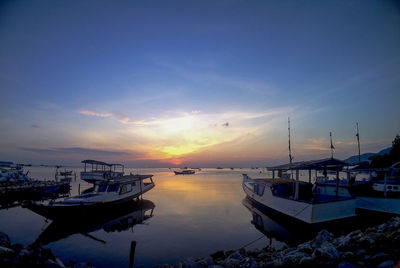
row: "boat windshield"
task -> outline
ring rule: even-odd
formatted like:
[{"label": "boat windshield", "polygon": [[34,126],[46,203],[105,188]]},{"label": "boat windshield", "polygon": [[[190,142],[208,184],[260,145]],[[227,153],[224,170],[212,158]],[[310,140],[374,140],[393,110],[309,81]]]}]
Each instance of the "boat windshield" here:
[{"label": "boat windshield", "polygon": [[107,187],[107,185],[99,185],[98,188],[98,192],[105,192]]},{"label": "boat windshield", "polygon": [[107,191],[108,192],[114,192],[118,191],[119,187],[119,185],[117,184],[112,184],[114,185],[109,185]]}]

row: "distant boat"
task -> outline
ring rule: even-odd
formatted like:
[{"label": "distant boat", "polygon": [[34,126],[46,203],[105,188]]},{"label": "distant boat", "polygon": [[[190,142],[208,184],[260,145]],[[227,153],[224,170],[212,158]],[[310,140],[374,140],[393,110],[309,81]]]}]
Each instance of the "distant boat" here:
[{"label": "distant boat", "polygon": [[[250,199],[262,205],[289,217],[309,224],[318,224],[340,219],[349,218],[355,216],[355,200],[352,196],[326,195],[313,191],[313,185],[309,182],[299,181],[299,170],[309,170],[310,177],[312,169],[321,169],[327,166],[338,169],[348,164],[342,161],[334,159],[323,159],[321,160],[293,163],[269,168],[273,173],[272,178],[252,179],[247,174],[243,174],[243,179],[242,186],[244,191]],[[275,178],[275,171],[285,171],[292,170],[296,172],[296,180],[285,179],[281,178]]]},{"label": "distant boat", "polygon": [[223,167],[218,167],[215,169],[223,169]]},{"label": "distant boat", "polygon": [[184,169],[186,170],[178,171],[174,171],[175,175],[182,175],[195,174],[195,170],[194,170]]},{"label": "distant boat", "polygon": [[96,215],[103,212],[104,210],[111,209],[116,205],[131,201],[131,200],[140,196],[153,188],[155,185],[151,177],[149,177],[149,181],[144,182],[144,179],[133,176],[125,176],[121,178],[96,183],[93,192],[87,193],[80,195],[66,198],[62,201],[50,202],[47,204],[42,204],[34,202],[26,202],[23,206],[38,214],[50,219],[57,218],[67,218],[74,217],[76,218],[84,215],[86,216],[90,214]]}]

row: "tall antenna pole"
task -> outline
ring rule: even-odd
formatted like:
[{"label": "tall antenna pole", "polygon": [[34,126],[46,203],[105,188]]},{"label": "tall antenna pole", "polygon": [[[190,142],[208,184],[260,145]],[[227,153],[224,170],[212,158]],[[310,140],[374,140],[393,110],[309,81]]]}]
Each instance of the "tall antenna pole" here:
[{"label": "tall antenna pole", "polygon": [[357,131],[356,138],[357,136],[358,148],[358,160],[359,164],[361,162],[360,151],[360,143],[359,134],[358,121],[356,124]]},{"label": "tall antenna pole", "polygon": [[331,159],[333,159],[333,151],[335,148],[333,145],[332,139],[332,135],[330,131],[330,135],[331,149]]},{"label": "tall antenna pole", "polygon": [[291,153],[291,144],[290,129],[290,117],[288,117],[288,139],[289,137],[288,145],[289,153],[290,167],[292,164],[292,158],[293,160]]}]

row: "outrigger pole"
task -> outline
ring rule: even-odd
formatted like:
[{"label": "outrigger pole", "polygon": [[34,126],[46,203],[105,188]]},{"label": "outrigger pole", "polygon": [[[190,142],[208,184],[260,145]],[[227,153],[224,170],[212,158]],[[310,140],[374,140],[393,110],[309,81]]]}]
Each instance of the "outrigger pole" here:
[{"label": "outrigger pole", "polygon": [[359,134],[358,121],[356,124],[357,134],[356,134],[358,145],[358,160],[359,164],[361,162],[360,151],[360,143]]}]

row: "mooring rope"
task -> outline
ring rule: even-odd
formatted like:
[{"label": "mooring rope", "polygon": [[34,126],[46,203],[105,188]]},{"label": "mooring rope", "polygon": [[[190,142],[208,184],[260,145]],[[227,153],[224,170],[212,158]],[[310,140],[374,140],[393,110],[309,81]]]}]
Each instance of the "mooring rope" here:
[{"label": "mooring rope", "polygon": [[256,242],[261,239],[266,237],[267,236],[263,235],[262,236],[254,240],[249,243],[244,245],[245,246],[243,246],[238,249],[242,248],[245,248],[250,245]]}]

